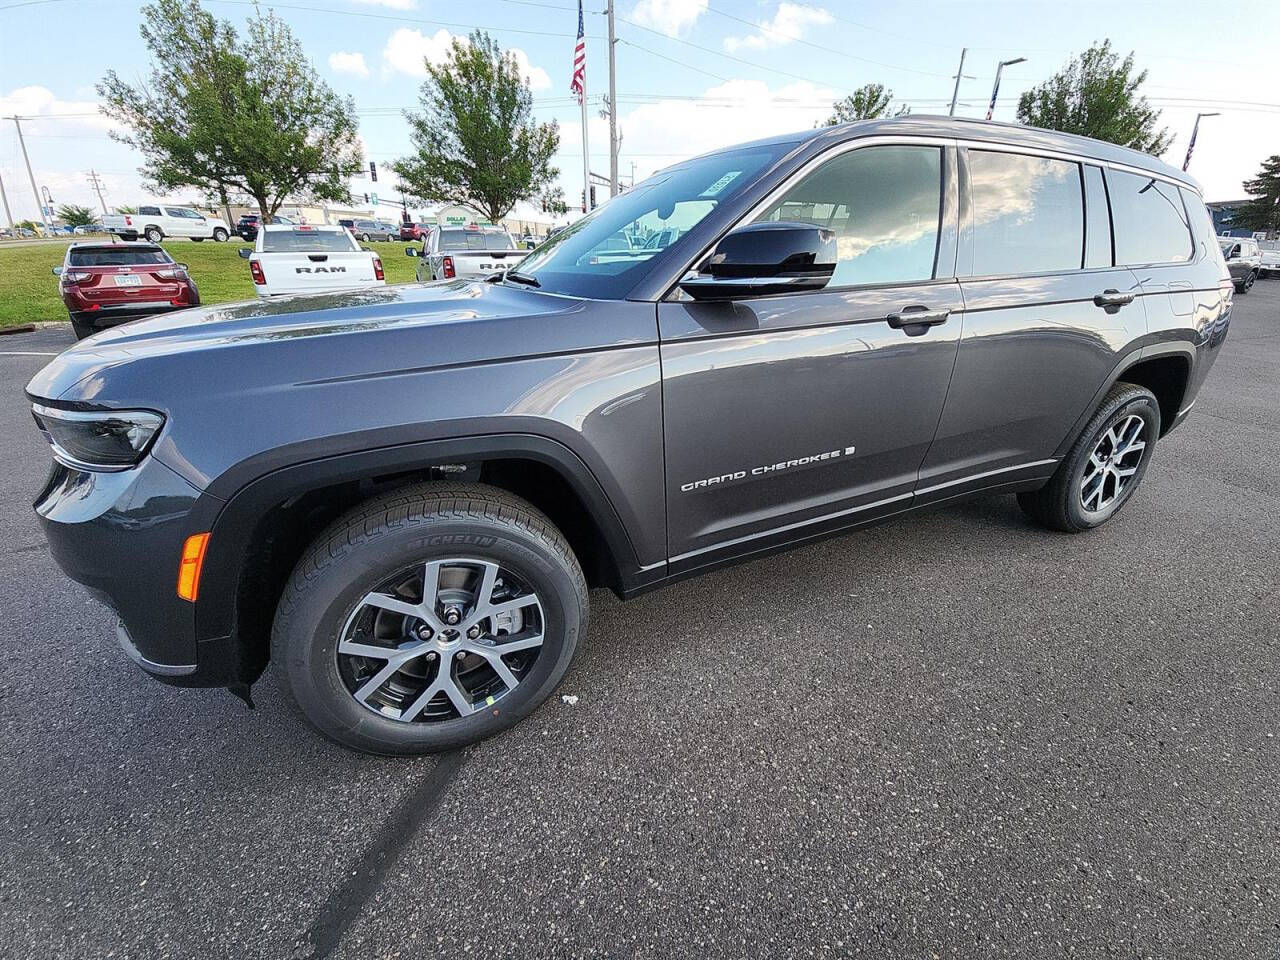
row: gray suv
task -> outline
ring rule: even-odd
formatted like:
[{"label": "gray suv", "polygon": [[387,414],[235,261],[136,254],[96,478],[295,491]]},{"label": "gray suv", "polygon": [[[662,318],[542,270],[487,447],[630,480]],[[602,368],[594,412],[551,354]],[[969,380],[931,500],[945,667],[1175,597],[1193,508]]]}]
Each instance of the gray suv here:
[{"label": "gray suv", "polygon": [[1252,288],[1262,269],[1262,260],[1261,251],[1257,242],[1250,238],[1225,237],[1219,237],[1219,244],[1236,291],[1240,293],[1246,293]]},{"label": "gray suv", "polygon": [[[559,684],[587,627],[589,587],[608,587],[624,598],[727,564],[979,494],[1014,494],[1033,522],[1074,534],[1106,523],[1134,497],[1161,438],[1186,417],[1227,333],[1233,286],[1196,184],[1151,156],[1073,136],[993,123],[914,117],[844,125],[751,143],[673,165],[602,206],[495,276],[206,308],[108,330],[61,354],[26,388],[55,463],[35,506],[59,565],[119,613],[119,645],[144,670],[173,685],[226,686],[243,698],[270,661],[302,713],[326,736],[360,750],[405,755],[460,746],[497,732],[530,714]],[[618,252],[610,243],[619,234],[667,239]]]}]

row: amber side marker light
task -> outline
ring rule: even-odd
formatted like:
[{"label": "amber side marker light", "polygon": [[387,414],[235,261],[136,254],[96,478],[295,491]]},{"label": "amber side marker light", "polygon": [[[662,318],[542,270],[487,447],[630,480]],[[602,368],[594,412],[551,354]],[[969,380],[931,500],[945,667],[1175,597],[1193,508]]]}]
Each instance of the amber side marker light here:
[{"label": "amber side marker light", "polygon": [[188,536],[183,547],[177,581],[177,593],[179,597],[194,603],[197,598],[202,565],[210,536],[208,532]]}]

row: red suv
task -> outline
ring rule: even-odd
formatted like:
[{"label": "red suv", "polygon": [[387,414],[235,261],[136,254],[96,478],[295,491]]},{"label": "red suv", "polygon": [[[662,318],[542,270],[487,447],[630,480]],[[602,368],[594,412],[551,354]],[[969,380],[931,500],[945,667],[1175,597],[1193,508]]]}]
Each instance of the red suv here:
[{"label": "red suv", "polygon": [[401,223],[399,234],[400,241],[415,241],[423,239],[431,229],[430,224],[416,223]]},{"label": "red suv", "polygon": [[185,265],[178,263],[159,245],[143,242],[70,244],[63,265],[52,270],[59,279],[59,288],[77,339],[82,339],[100,330],[141,316],[200,305],[199,292]]}]

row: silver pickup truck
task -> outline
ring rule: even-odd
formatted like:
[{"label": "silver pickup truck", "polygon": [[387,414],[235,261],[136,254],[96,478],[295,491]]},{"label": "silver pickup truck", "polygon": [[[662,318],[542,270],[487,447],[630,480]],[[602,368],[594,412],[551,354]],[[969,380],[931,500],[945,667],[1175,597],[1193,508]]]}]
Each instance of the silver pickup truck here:
[{"label": "silver pickup truck", "polygon": [[419,258],[416,273],[419,282],[456,278],[483,278],[503,271],[514,265],[529,252],[518,249],[512,237],[504,228],[471,224],[466,226],[446,226],[433,228],[424,240],[421,248],[414,246],[406,248],[406,255]]}]

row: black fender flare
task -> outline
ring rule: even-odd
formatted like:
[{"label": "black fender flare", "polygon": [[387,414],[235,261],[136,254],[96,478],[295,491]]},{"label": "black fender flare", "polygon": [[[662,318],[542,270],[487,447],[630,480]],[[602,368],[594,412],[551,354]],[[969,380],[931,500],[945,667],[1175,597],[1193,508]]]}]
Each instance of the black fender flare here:
[{"label": "black fender flare", "polygon": [[[214,521],[202,570],[196,614],[196,639],[225,637],[234,633],[242,561],[252,547],[252,536],[262,518],[275,506],[314,489],[375,476],[429,468],[435,465],[491,459],[528,459],[547,464],[561,474],[584,503],[606,543],[624,586],[634,583],[640,572],[637,556],[628,533],[602,486],[579,456],[562,443],[542,436],[521,434],[497,434],[406,443],[296,462],[278,467],[239,485],[229,496],[224,488],[231,479],[225,474],[206,491],[210,498],[225,499]],[[228,472],[244,476],[244,468]]]}]

